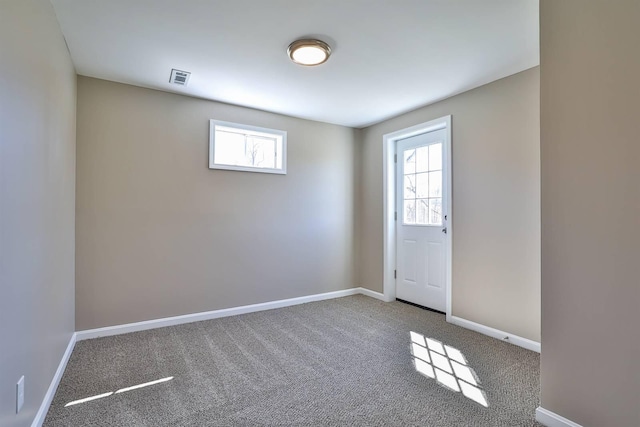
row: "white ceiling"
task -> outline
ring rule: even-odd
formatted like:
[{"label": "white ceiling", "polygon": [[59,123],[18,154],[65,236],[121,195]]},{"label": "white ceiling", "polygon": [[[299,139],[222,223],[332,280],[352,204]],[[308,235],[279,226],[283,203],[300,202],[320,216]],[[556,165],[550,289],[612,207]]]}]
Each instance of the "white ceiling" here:
[{"label": "white ceiling", "polygon": [[[78,74],[194,96],[310,119],[354,127],[362,127],[527,69],[539,64],[538,0],[139,0],[52,0]],[[286,53],[289,42],[304,36],[317,36],[331,45],[333,52],[329,62],[317,67],[303,67],[290,62]],[[168,83],[172,67],[192,72],[188,87],[182,87]]]}]

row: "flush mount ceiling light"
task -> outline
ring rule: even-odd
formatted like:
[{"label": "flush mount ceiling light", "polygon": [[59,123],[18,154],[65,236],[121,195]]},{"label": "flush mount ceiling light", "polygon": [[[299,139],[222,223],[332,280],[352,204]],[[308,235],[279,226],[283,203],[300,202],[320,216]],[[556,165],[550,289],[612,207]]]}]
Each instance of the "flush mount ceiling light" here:
[{"label": "flush mount ceiling light", "polygon": [[313,39],[302,39],[294,41],[290,44],[287,51],[290,58],[295,63],[306,66],[312,66],[319,65],[327,61],[331,53],[331,49],[329,45],[321,40]]}]

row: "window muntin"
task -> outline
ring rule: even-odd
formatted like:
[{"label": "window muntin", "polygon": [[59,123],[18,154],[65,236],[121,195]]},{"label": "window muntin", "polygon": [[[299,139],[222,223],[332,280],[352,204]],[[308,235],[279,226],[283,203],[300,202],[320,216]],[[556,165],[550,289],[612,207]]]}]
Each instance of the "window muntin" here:
[{"label": "window muntin", "polygon": [[403,191],[404,204],[403,209],[403,224],[410,225],[419,225],[442,226],[442,143],[438,142],[429,145],[405,150],[402,155],[404,180]]},{"label": "window muntin", "polygon": [[209,168],[217,169],[282,174],[286,174],[286,131],[277,130],[214,120],[210,120],[210,127]]}]

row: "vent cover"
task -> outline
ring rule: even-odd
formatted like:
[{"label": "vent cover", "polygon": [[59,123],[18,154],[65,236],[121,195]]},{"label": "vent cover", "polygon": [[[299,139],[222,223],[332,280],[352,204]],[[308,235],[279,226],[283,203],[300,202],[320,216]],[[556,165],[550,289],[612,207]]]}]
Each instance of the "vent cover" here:
[{"label": "vent cover", "polygon": [[170,79],[170,83],[185,86],[187,85],[191,72],[188,72],[175,69],[172,69]]}]

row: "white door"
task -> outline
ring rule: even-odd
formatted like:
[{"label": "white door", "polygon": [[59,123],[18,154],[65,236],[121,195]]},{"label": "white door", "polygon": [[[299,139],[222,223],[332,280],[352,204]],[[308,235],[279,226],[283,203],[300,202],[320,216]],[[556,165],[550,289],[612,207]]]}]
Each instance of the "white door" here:
[{"label": "white door", "polygon": [[446,311],[446,259],[447,253],[446,224],[447,212],[442,211],[447,205],[446,197],[448,193],[446,147],[446,128],[402,139],[397,141],[396,190],[397,199],[396,203],[397,221],[396,297],[425,307],[444,312]]}]

